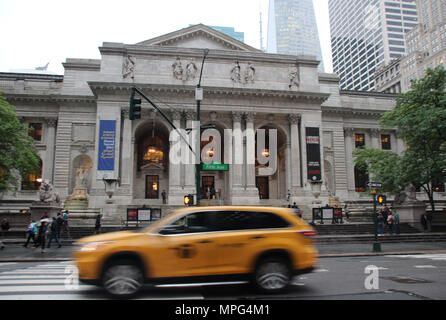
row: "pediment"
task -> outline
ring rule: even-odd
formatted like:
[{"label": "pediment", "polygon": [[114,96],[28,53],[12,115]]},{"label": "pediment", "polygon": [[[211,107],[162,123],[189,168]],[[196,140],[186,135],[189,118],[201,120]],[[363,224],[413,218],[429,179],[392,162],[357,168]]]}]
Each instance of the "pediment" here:
[{"label": "pediment", "polygon": [[200,49],[205,48],[213,50],[225,50],[251,52],[259,52],[261,51],[216,30],[202,24],[199,24],[186,28],[158,37],[138,43],[136,45],[149,46],[163,46],[187,48],[198,48]]}]

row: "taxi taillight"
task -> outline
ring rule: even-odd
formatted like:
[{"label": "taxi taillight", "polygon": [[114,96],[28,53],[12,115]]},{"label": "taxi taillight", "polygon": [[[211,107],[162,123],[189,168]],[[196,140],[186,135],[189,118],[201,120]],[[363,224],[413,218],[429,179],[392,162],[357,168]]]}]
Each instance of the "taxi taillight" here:
[{"label": "taxi taillight", "polygon": [[313,237],[317,236],[317,232],[313,230],[300,230],[299,233],[305,237],[309,238],[313,238]]}]

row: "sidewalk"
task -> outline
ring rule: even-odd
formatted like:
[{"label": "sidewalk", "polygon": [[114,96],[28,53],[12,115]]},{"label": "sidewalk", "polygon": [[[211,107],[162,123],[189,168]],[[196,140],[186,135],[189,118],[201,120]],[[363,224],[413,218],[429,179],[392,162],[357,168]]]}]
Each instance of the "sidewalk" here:
[{"label": "sidewalk", "polygon": [[[391,254],[409,254],[440,253],[446,253],[446,241],[407,242],[403,242],[381,243],[382,252],[378,253],[373,252],[373,241],[368,242],[364,242],[359,243],[355,242],[344,243],[346,242],[322,243],[316,242],[316,246],[319,251],[320,258],[353,257],[358,256],[375,256]],[[46,249],[46,253],[42,255],[40,247],[32,251],[30,244],[27,249],[23,247],[24,240],[20,239],[8,239],[4,241],[5,245],[4,249],[0,251],[0,263],[5,262],[34,262],[57,261],[70,261],[72,258],[72,251],[74,248],[70,242],[64,242],[60,249],[55,242],[50,249]]]}]

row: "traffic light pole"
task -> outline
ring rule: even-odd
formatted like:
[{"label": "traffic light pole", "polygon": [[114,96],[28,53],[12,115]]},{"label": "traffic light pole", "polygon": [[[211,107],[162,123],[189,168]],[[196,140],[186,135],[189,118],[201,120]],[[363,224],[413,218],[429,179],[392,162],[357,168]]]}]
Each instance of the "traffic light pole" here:
[{"label": "traffic light pole", "polygon": [[373,247],[373,251],[376,252],[381,252],[381,244],[378,240],[378,225],[376,207],[377,209],[377,201],[376,192],[374,189],[373,196],[373,205],[374,203],[373,209],[374,207],[373,211],[374,227],[375,231]]}]

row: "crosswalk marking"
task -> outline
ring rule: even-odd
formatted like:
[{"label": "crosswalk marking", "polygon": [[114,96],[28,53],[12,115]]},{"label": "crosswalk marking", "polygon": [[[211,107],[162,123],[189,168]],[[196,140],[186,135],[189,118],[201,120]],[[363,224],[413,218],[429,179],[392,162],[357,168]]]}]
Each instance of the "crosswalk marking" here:
[{"label": "crosswalk marking", "polygon": [[[58,263],[39,264],[29,267],[11,270],[0,271],[0,300],[69,300],[98,299],[107,299],[108,297],[99,287],[78,283],[77,278],[72,278],[75,266],[71,261]],[[152,291],[147,291],[137,299],[146,300],[157,300],[161,299],[172,300],[194,300],[205,299],[202,295],[195,293],[176,294],[172,292]]]},{"label": "crosswalk marking", "polygon": [[446,261],[446,254],[421,254],[419,255],[389,255],[389,257],[409,258],[424,259],[428,259],[434,261]]}]

